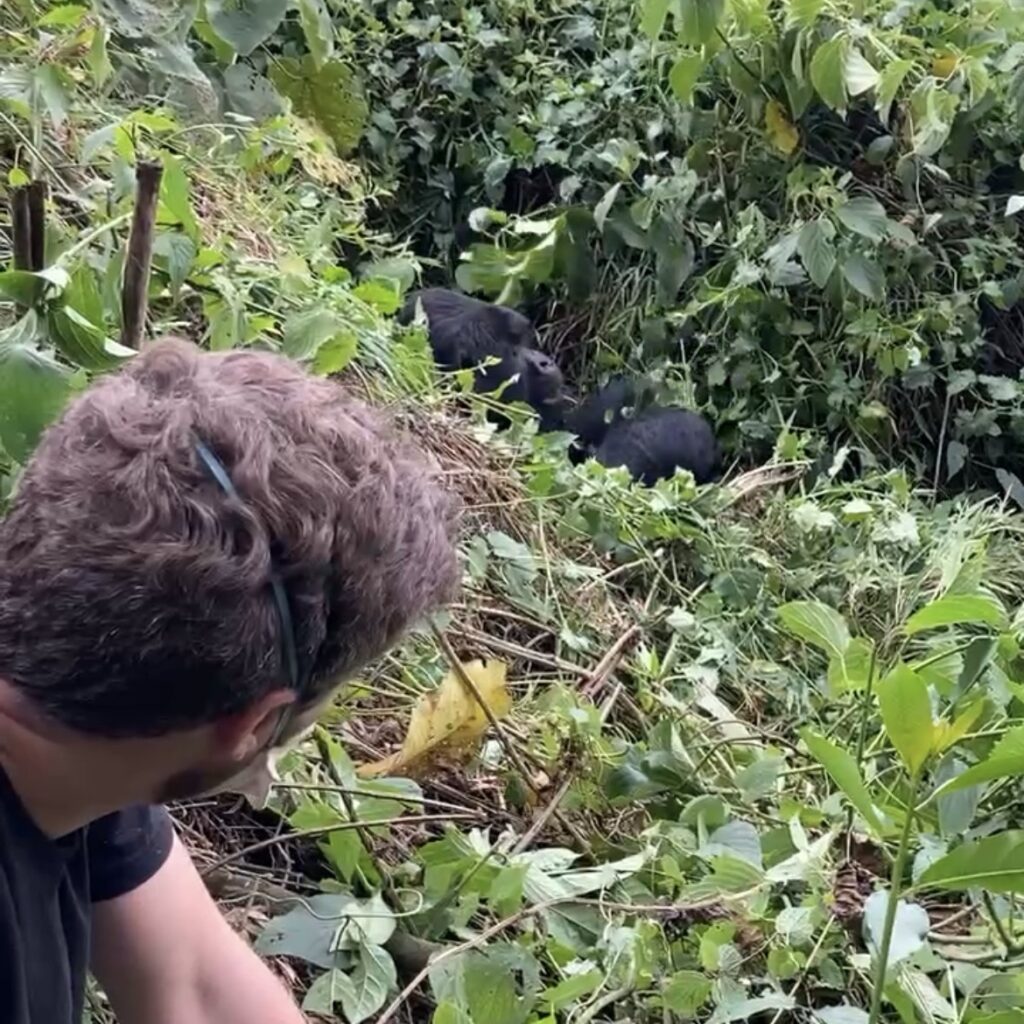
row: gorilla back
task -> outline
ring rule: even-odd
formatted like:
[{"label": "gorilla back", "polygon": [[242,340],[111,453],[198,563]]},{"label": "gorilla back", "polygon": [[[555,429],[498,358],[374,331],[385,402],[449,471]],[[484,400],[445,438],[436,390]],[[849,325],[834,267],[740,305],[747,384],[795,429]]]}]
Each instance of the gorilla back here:
[{"label": "gorilla back", "polygon": [[422,306],[427,319],[428,335],[436,362],[443,370],[465,369],[480,364],[489,356],[501,359],[506,356],[510,347],[532,347],[536,337],[533,325],[524,315],[510,308],[491,304],[448,289],[430,288],[410,294],[397,318],[399,323],[407,325],[413,321],[418,301]]},{"label": "gorilla back", "polygon": [[596,460],[607,467],[626,466],[633,479],[650,486],[660,479],[671,477],[677,468],[690,470],[698,484],[706,483],[716,478],[719,461],[719,450],[712,428],[706,419],[695,412],[677,408],[651,406],[631,418],[617,420],[610,425],[595,453]]}]

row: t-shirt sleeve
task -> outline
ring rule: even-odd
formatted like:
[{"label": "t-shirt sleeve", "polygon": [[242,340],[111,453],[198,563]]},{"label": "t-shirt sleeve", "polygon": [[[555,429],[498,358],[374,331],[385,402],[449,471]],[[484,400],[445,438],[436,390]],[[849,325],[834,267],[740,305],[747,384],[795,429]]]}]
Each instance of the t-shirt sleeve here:
[{"label": "t-shirt sleeve", "polygon": [[91,900],[95,902],[113,899],[132,891],[153,876],[165,863],[172,847],[174,832],[170,816],[162,806],[138,806],[125,809],[92,822],[87,829],[87,840]]}]

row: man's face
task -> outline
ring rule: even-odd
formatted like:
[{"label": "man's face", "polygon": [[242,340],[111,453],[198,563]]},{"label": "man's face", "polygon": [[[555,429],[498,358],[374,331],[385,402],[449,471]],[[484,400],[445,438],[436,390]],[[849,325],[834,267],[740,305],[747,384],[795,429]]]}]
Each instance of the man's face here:
[{"label": "man's face", "polygon": [[232,758],[213,758],[177,773],[166,781],[157,799],[161,803],[215,793],[232,792],[246,796],[255,807],[265,807],[272,784],[277,780],[276,763],[284,753],[311,732],[317,721],[335,697],[333,692],[292,717],[288,723],[284,732],[273,748],[260,744],[252,758],[242,762]]}]

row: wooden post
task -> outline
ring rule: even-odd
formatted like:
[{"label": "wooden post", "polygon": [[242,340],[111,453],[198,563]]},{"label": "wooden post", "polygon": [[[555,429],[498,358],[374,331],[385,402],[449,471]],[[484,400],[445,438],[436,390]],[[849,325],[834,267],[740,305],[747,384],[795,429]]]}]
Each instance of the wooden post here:
[{"label": "wooden post", "polygon": [[122,290],[122,343],[126,346],[138,350],[141,346],[144,333],[148,302],[148,287],[152,262],[153,234],[163,166],[158,162],[145,161],[138,164],[136,170],[136,193],[134,210],[125,263]]},{"label": "wooden post", "polygon": [[32,270],[32,240],[28,190],[28,186],[19,186],[12,189],[10,206],[12,229],[13,263],[15,270]]},{"label": "wooden post", "polygon": [[34,271],[42,271],[45,267],[45,205],[48,189],[45,180],[34,180],[27,187],[27,202],[30,237],[31,265],[30,269]]}]

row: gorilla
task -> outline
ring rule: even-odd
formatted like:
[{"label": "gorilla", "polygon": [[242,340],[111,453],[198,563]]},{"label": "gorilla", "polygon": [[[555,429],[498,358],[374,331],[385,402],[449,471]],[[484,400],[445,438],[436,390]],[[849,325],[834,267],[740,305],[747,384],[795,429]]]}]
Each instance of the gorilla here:
[{"label": "gorilla", "polygon": [[651,487],[658,479],[671,477],[678,468],[690,470],[699,485],[716,479],[720,460],[719,448],[711,426],[705,418],[690,410],[656,404],[654,386],[648,381],[617,377],[582,401],[566,418],[567,428],[576,434],[578,440],[570,450],[570,459],[577,464],[592,456],[607,467],[625,466],[634,480]]},{"label": "gorilla", "polygon": [[[543,431],[559,430],[563,425],[566,402],[563,375],[555,362],[535,347],[536,333],[529,319],[513,309],[488,303],[447,289],[431,288],[411,294],[397,318],[400,324],[410,324],[414,318],[418,302],[426,314],[429,339],[436,363],[443,370],[476,369],[473,390],[480,395],[501,391],[499,399],[502,403],[524,402],[539,414],[539,428]],[[488,408],[487,418],[505,430],[511,421],[497,410]]]}]

